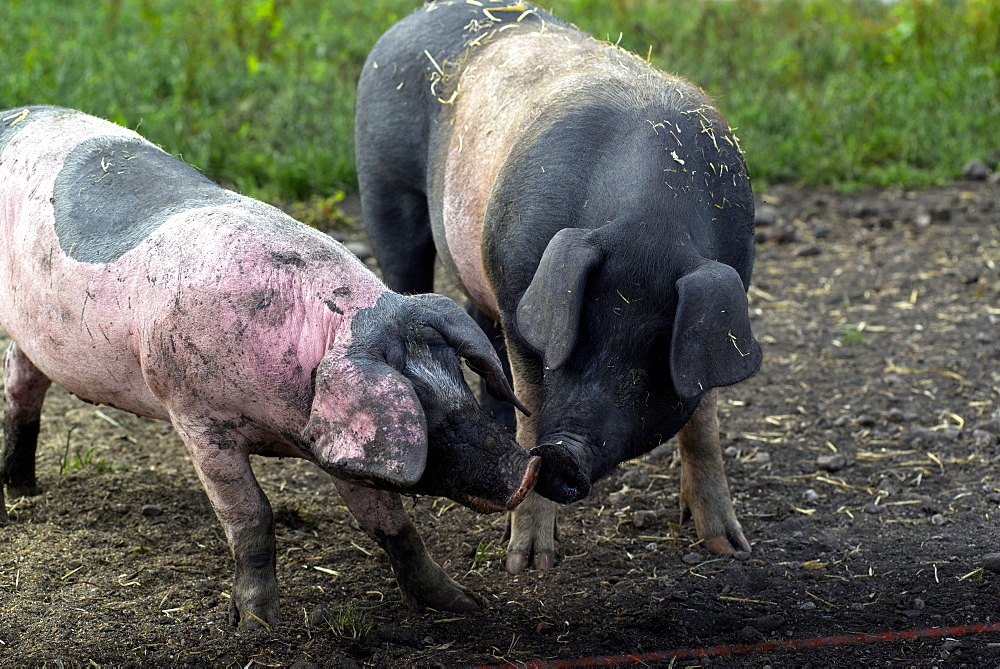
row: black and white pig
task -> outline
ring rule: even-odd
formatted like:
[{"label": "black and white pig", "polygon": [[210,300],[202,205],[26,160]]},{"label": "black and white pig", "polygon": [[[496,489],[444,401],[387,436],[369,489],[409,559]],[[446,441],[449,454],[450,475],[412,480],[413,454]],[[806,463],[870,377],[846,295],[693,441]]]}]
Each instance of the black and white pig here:
[{"label": "black and white pig", "polygon": [[663,73],[628,52],[595,39],[529,3],[441,0],[429,3],[388,30],[371,50],[358,84],[355,127],[356,153],[364,216],[374,250],[389,286],[405,294],[431,291],[434,259],[437,255],[471,300],[473,314],[509,359],[515,390],[532,415],[518,416],[517,440],[544,460],[535,493],[511,515],[507,570],[516,574],[534,557],[539,568],[554,564],[554,502],[567,503],[586,497],[594,481],[677,434],[682,462],[680,503],[708,550],[723,554],[750,549],[733,509],[720,453],[716,388],[744,380],[757,372],[763,355],[751,332],[746,294],[754,257],[753,202],[749,180],[736,137],[705,92],[683,79]]},{"label": "black and white pig", "polygon": [[[43,399],[52,381],[84,399],[171,422],[184,441],[236,559],[230,621],[248,628],[279,621],[272,511],[250,468],[249,454],[305,458],[329,472],[361,527],[386,550],[407,604],[462,611],[477,610],[478,602],[432,560],[405,512],[397,491],[445,495],[484,513],[513,508],[531,490],[539,463],[482,411],[462,379],[460,356],[481,374],[496,396],[517,404],[492,345],[473,320],[452,301],[438,295],[403,296],[389,290],[342,245],[265,204],[225,190],[129,130],[75,111],[50,106],[0,111],[0,323],[13,340],[4,360],[5,440],[0,463],[0,481],[12,496],[36,493],[35,452]],[[0,486],[0,523],[8,520]]]}]

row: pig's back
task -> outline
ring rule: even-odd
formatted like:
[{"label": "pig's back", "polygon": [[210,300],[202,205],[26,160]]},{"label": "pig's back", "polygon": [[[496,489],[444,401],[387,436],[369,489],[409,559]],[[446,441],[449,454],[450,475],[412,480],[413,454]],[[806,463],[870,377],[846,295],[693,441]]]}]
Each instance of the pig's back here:
[{"label": "pig's back", "polygon": [[374,302],[384,287],[359,261],[325,235],[295,222],[274,208],[220,188],[192,168],[166,154],[127,129],[75,112],[46,107],[0,113],[0,323],[42,372],[64,388],[84,398],[148,416],[169,418],[161,399],[181,386],[199,383],[215,402],[240,404],[260,386],[273,391],[281,380],[294,387],[288,398],[258,398],[257,407],[276,406],[279,424],[299,420],[310,374],[348,313]]},{"label": "pig's back", "polygon": [[[558,125],[580,107],[605,104],[599,93],[604,86],[614,87],[621,81],[636,89],[689,85],[660,73],[644,62],[611,44],[600,42],[575,29],[549,25],[531,28],[518,26],[483,46],[469,61],[456,84],[457,95],[448,108],[449,124],[442,124],[437,163],[444,166],[434,174],[431,190],[431,218],[438,247],[448,249],[443,261],[456,273],[475,301],[495,317],[498,310],[484,265],[483,232],[492,192],[497,185],[503,168],[517,151],[523,150],[525,137],[539,135],[539,128]],[[588,148],[586,131],[579,132],[576,137],[573,167],[588,166],[595,157]],[[567,204],[553,199],[553,209]],[[548,176],[538,172],[539,182]],[[595,144],[605,139],[593,137]]]}]

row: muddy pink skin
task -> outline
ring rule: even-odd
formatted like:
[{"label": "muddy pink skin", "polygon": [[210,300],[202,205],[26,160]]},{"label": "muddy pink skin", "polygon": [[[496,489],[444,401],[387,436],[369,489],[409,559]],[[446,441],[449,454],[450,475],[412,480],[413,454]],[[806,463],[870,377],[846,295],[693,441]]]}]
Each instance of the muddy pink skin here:
[{"label": "muddy pink skin", "polygon": [[[13,341],[5,359],[6,439],[0,466],[0,480],[12,495],[35,493],[34,453],[42,402],[51,381],[89,401],[172,422],[187,447],[232,548],[236,565],[230,621],[249,627],[279,622],[272,510],[249,467],[249,453],[309,459],[344,482],[345,499],[365,529],[389,552],[407,603],[469,611],[477,601],[445,575],[426,552],[394,493],[371,488],[447,495],[482,511],[514,508],[531,489],[539,465],[494,423],[484,421],[463,449],[437,436],[442,417],[482,415],[460,375],[459,354],[489,379],[496,395],[515,402],[489,341],[455,304],[438,296],[404,297],[391,292],[342,245],[267,205],[223,190],[124,128],[73,111],[42,107],[0,112],[0,249],[0,322]],[[464,479],[443,481],[427,466],[446,453],[446,465],[465,469]],[[441,394],[416,389],[423,373],[429,388],[451,379]],[[432,360],[418,371],[406,367],[413,355]]]}]

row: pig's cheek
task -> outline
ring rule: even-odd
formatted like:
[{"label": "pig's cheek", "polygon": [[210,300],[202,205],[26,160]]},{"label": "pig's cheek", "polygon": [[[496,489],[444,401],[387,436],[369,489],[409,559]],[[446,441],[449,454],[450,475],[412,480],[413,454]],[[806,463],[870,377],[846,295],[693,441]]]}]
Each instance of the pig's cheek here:
[{"label": "pig's cheek", "polygon": [[455,470],[462,466],[458,457],[459,453],[453,447],[446,434],[440,427],[436,426],[428,431],[428,450],[426,463],[423,474],[420,479],[412,489],[407,491],[418,494],[451,497],[458,492],[456,484],[452,479]]},{"label": "pig's cheek", "polygon": [[472,417],[461,415],[449,415],[430,432],[428,463],[421,484],[435,488],[431,493],[463,500],[473,496],[496,502],[504,502],[509,495],[506,479],[512,476],[505,465],[508,459],[504,455],[502,445],[482,422]]}]

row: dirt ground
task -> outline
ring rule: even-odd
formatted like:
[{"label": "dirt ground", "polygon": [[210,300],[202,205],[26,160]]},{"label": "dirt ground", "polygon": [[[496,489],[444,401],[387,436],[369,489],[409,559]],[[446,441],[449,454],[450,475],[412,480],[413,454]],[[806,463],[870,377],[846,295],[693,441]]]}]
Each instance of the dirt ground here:
[{"label": "dirt ground", "polygon": [[[405,609],[384,556],[357,528],[326,475],[305,462],[259,458],[253,463],[276,514],[283,624],[275,629],[243,634],[225,625],[232,565],[223,536],[180,441],[169,425],[82,403],[54,387],[46,402],[38,462],[42,495],[7,500],[12,523],[0,529],[0,666],[453,666],[563,659],[989,622],[1000,620],[1000,575],[982,567],[1000,547],[995,518],[1000,512],[1000,240],[1000,185],[962,181],[951,186],[914,192],[883,191],[848,194],[777,187],[762,198],[758,256],[750,298],[753,326],[766,354],[762,371],[754,379],[725,391],[722,402],[725,459],[738,515],[754,548],[750,554],[720,559],[698,549],[691,526],[677,527],[679,465],[673,442],[611,474],[586,500],[561,509],[558,566],[511,577],[501,567],[503,516],[479,516],[444,499],[420,498],[410,506],[429,548],[449,573],[489,601],[488,611],[467,616]],[[666,667],[1000,666],[1000,633],[646,663]]]}]

